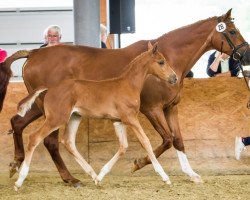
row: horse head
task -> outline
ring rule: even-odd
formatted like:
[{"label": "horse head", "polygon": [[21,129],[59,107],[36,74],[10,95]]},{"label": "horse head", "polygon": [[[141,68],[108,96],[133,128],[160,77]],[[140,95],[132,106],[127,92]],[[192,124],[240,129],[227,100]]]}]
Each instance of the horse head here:
[{"label": "horse head", "polygon": [[163,54],[158,51],[158,45],[157,41],[152,47],[152,45],[149,41],[148,46],[148,51],[150,51],[153,58],[153,62],[151,63],[150,64],[149,72],[154,75],[164,80],[167,80],[170,84],[174,84],[177,82],[177,78],[176,74],[168,63],[163,55]]},{"label": "horse head", "polygon": [[242,65],[249,65],[250,63],[250,52],[249,45],[244,39],[240,32],[236,27],[234,23],[232,16],[231,18],[231,13],[232,9],[230,9],[227,13],[219,17],[217,17],[217,24],[215,28],[211,40],[212,38],[212,43],[213,47],[219,51],[224,52],[227,54],[232,56],[235,60],[239,60],[240,61]]}]

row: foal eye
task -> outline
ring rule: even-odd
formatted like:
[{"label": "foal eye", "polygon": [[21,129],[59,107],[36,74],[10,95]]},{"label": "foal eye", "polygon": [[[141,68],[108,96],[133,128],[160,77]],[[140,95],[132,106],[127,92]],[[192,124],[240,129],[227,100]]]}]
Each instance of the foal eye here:
[{"label": "foal eye", "polygon": [[236,31],[234,30],[230,30],[232,31],[229,31],[231,35],[235,35],[236,33]]},{"label": "foal eye", "polygon": [[164,60],[161,60],[159,61],[158,62],[159,65],[164,65],[165,61],[164,63]]}]

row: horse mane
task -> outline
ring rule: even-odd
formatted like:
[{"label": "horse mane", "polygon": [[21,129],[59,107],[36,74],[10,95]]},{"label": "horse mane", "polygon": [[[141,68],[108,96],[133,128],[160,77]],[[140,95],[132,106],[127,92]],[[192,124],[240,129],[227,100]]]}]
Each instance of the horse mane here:
[{"label": "horse mane", "polygon": [[165,33],[156,39],[156,40],[160,40],[164,38],[168,35],[172,34],[176,34],[176,31],[180,31],[186,29],[187,29],[195,25],[197,25],[201,23],[204,23],[204,21],[214,20],[215,18],[217,19],[218,17],[209,17],[209,18],[201,20],[198,21],[191,24],[180,27],[170,31],[166,33]]}]

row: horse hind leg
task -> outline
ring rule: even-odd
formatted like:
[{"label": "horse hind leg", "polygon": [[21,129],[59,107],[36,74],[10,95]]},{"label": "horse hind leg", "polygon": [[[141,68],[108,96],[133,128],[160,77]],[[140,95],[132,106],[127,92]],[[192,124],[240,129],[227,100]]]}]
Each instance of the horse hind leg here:
[{"label": "horse hind leg", "polygon": [[[161,145],[157,147],[154,151],[154,153],[157,159],[163,152],[164,152],[172,146],[173,142],[173,138],[171,134],[171,132],[167,123],[163,112],[161,108],[156,108],[158,109],[150,110],[151,111],[145,110],[141,111],[148,119],[151,123],[155,129],[160,135],[161,136],[163,141]],[[132,172],[134,172],[140,169],[149,164],[151,164],[151,161],[147,155],[146,157],[142,158],[135,159],[133,169],[132,167]]]},{"label": "horse hind leg", "polygon": [[63,161],[59,151],[59,144],[58,140],[59,130],[55,130],[57,131],[54,131],[48,136],[44,139],[44,144],[47,149],[49,152],[53,161],[55,164],[62,179],[65,183],[69,183],[68,184],[73,186],[74,187],[78,187],[81,185],[81,181],[75,178],[71,175]]},{"label": "horse hind leg", "polygon": [[122,155],[124,155],[128,147],[127,135],[126,128],[126,126],[122,124],[124,123],[118,122],[114,122],[116,123],[113,123],[117,137],[118,137],[120,146],[117,152],[108,163],[105,164],[102,168],[98,176],[98,181],[102,181],[102,180],[107,173],[109,173],[114,165],[119,159]]},{"label": "horse hind leg", "polygon": [[25,156],[24,153],[23,139],[22,134],[25,127],[35,120],[39,118],[42,114],[41,112],[35,104],[34,104],[31,109],[26,113],[25,117],[22,117],[18,115],[15,115],[15,116],[11,118],[11,122],[12,130],[8,131],[12,133],[13,133],[14,145],[14,161],[10,163],[9,168],[9,177],[11,178],[19,169],[23,161]]},{"label": "horse hind leg", "polygon": [[62,137],[62,138],[61,142],[65,145],[66,149],[73,155],[75,159],[83,169],[86,173],[90,175],[95,183],[97,184],[98,180],[97,179],[97,175],[93,169],[86,161],[81,155],[77,149],[75,143],[76,136],[79,125],[81,121],[81,116],[72,114],[74,115],[71,115],[70,119],[65,129],[65,131]]}]

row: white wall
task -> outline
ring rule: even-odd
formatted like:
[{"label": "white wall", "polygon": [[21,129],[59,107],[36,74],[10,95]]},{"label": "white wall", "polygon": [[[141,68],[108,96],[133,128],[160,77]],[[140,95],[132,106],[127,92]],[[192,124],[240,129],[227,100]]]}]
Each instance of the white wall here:
[{"label": "white wall", "polygon": [[[43,36],[44,29],[49,25],[54,24],[59,25],[62,29],[62,42],[72,43],[74,34],[73,15],[72,9],[67,9],[61,10],[46,10],[42,11],[36,10],[37,11],[27,10],[21,10],[21,12],[14,10],[4,11],[0,11],[0,22],[1,32],[0,43],[0,47],[6,50],[9,56],[13,53],[18,50],[24,49],[28,49],[39,48],[44,41]],[[13,63],[12,68],[14,76],[22,76],[22,65],[25,60],[26,59],[22,59]]]}]

